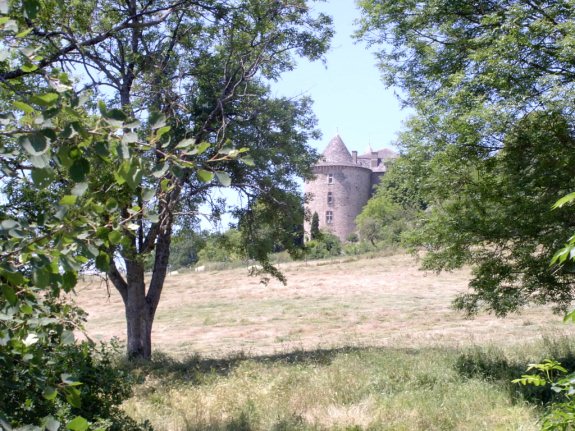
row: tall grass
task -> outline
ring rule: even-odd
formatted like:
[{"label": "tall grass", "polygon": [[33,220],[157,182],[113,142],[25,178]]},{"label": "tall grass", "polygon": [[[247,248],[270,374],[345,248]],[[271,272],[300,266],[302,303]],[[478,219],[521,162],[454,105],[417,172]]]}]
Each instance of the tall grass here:
[{"label": "tall grass", "polygon": [[537,361],[553,355],[573,364],[575,345],[569,339],[547,341],[512,351],[493,347],[477,347],[461,350],[444,348],[436,349],[429,348],[412,350],[380,348],[320,350],[250,358],[240,356],[219,360],[203,360],[197,356],[179,362],[163,355],[150,365],[132,371],[146,377],[137,388],[136,395],[125,404],[125,410],[137,420],[149,419],[157,430],[418,430],[535,430],[543,401],[549,400],[549,391],[541,388],[534,390],[510,384],[510,380],[523,373],[528,362]]}]

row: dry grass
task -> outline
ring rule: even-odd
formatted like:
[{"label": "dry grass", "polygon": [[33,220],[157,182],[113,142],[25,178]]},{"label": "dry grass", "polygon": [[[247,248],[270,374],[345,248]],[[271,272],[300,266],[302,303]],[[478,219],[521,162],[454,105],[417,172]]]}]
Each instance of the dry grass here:
[{"label": "dry grass", "polygon": [[[539,307],[502,319],[489,315],[481,315],[473,319],[466,319],[462,313],[452,310],[449,305],[456,294],[465,290],[469,274],[466,270],[437,274],[420,272],[411,256],[397,255],[370,259],[284,264],[280,267],[289,280],[286,287],[274,280],[267,286],[262,285],[257,278],[249,277],[243,268],[224,271],[173,275],[168,277],[154,324],[153,341],[156,348],[179,357],[199,353],[206,356],[221,357],[237,352],[256,355],[302,349],[330,348],[344,346],[386,346],[399,347],[458,346],[489,343],[506,344],[523,343],[543,337],[573,333],[573,327],[565,325],[547,309]],[[124,309],[119,296],[111,287],[109,298],[105,286],[98,282],[83,284],[78,291],[77,302],[90,313],[86,330],[93,339],[108,339],[113,336],[125,337]]]},{"label": "dry grass", "polygon": [[[168,357],[157,356],[156,362],[132,370],[140,379],[135,396],[124,404],[125,411],[138,420],[149,419],[157,431],[342,430],[536,430],[539,411],[529,400],[534,394],[522,393],[508,382],[524,370],[528,362],[550,357],[575,359],[575,348],[567,337],[555,344],[540,340],[574,333],[546,308],[538,307],[502,320],[486,314],[470,320],[449,306],[456,294],[465,291],[469,273],[464,270],[439,275],[419,272],[411,256],[399,255],[367,259],[283,264],[281,268],[289,280],[286,287],[273,280],[267,287],[247,275],[247,269],[175,275],[168,277],[154,326],[153,341],[156,349],[170,353]],[[92,281],[80,287],[76,301],[89,312],[87,331],[93,339],[124,338],[124,311],[119,295]]]}]

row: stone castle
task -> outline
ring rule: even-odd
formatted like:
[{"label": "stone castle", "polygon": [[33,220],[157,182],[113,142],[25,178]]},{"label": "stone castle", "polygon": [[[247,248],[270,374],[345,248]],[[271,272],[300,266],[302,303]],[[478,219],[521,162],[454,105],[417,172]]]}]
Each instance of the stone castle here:
[{"label": "stone castle", "polygon": [[[350,153],[340,136],[336,135],[329,143],[322,154],[320,160],[313,168],[315,178],[304,183],[304,191],[310,198],[306,208],[311,216],[316,211],[319,217],[319,225],[320,229],[329,231],[344,241],[356,231],[355,219],[372,195],[375,186],[386,171],[386,161],[397,157],[396,153],[388,149],[373,151],[360,155],[355,150]],[[311,226],[311,218],[305,222],[305,231],[308,238]]]}]

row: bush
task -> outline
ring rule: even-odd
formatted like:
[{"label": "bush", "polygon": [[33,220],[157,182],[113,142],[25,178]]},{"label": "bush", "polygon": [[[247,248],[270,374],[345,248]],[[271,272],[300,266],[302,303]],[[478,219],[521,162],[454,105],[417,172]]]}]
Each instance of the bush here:
[{"label": "bush", "polygon": [[114,344],[97,346],[92,342],[75,342],[73,330],[79,326],[85,314],[79,309],[45,294],[44,300],[22,288],[19,293],[19,305],[0,296],[0,315],[2,319],[0,325],[0,429],[9,429],[13,427],[40,426],[50,429],[68,428],[81,430],[92,429],[125,430],[150,429],[146,424],[138,425],[123,413],[118,406],[131,395],[132,382],[128,374],[116,366],[118,347]]},{"label": "bush", "polygon": [[310,259],[319,259],[341,255],[342,251],[342,244],[338,237],[328,232],[322,232],[318,239],[308,241],[306,244],[306,256]]}]

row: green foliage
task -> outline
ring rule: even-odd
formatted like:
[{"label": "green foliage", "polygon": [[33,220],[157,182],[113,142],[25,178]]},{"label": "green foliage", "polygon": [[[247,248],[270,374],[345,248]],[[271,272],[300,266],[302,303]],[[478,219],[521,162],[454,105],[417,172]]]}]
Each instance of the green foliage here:
[{"label": "green foliage", "polygon": [[[0,29],[10,52],[0,58],[1,112],[18,112],[1,117],[3,126],[22,120],[19,128],[3,129],[0,136],[7,178],[1,182],[15,203],[14,210],[6,206],[6,220],[31,220],[44,227],[43,199],[49,198],[48,208],[58,207],[56,214],[75,212],[75,216],[64,219],[74,227],[69,229],[74,250],[62,256],[79,255],[106,273],[124,300],[127,312],[129,356],[151,357],[151,331],[169,262],[173,229],[192,224],[202,203],[210,202],[212,189],[230,186],[253,201],[298,196],[296,176],[309,176],[317,155],[306,142],[318,135],[309,99],[272,98],[267,83],[293,68],[298,55],[316,61],[328,48],[332,33],[330,17],[313,12],[305,1],[287,2],[245,0],[202,2],[187,0],[182,2],[120,3],[110,0],[81,4],[50,0],[39,2],[30,0],[7,11],[7,2],[2,3]],[[60,69],[84,73],[73,83]],[[258,254],[265,268],[272,270],[265,254]],[[123,276],[116,266],[121,260],[127,274]],[[74,224],[89,227],[88,233],[76,230]],[[6,230],[19,235],[18,228],[6,224]],[[149,279],[143,278],[147,264],[153,275]],[[13,148],[29,157],[13,157]],[[59,242],[51,230],[50,241]],[[41,279],[46,288],[47,271]]]},{"label": "green foliage", "polygon": [[360,238],[364,241],[368,241],[373,246],[392,246],[401,244],[403,234],[411,230],[427,204],[424,197],[417,176],[424,174],[420,158],[411,155],[397,159],[391,163],[386,174],[378,186],[375,194],[368,202],[356,219]]},{"label": "green foliage", "polygon": [[571,44],[570,28],[575,17],[573,5],[566,1],[534,3],[517,1],[465,3],[447,0],[419,5],[409,1],[365,1],[361,2],[363,16],[359,36],[368,42],[379,46],[379,65],[388,84],[398,85],[405,91],[406,102],[416,110],[416,117],[408,124],[409,130],[400,137],[403,153],[414,161],[410,170],[416,173],[417,187],[429,207],[408,240],[413,248],[427,251],[423,263],[424,269],[447,270],[466,264],[473,265],[472,293],[459,298],[454,304],[472,313],[483,307],[503,315],[529,302],[550,303],[563,310],[573,299],[573,276],[568,264],[557,270],[549,268],[548,262],[556,251],[564,231],[573,231],[572,219],[566,211],[550,211],[551,204],[575,187],[569,172],[574,168],[573,149],[573,67],[567,59]]},{"label": "green foliage", "polygon": [[549,386],[559,399],[552,404],[542,419],[542,425],[541,429],[545,431],[556,430],[567,430],[572,429],[575,425],[575,400],[573,397],[575,394],[575,373],[564,375],[568,372],[560,363],[554,360],[547,359],[540,363],[530,364],[526,371],[535,371],[537,373],[525,374],[520,378],[513,380],[513,383],[524,385],[541,386]]},{"label": "green foliage", "polygon": [[[325,429],[350,430],[429,430],[534,429],[537,409],[512,395],[499,381],[488,381],[478,377],[463,378],[453,366],[460,350],[451,348],[398,349],[388,348],[349,348],[303,351],[260,356],[235,355],[218,359],[192,357],[177,361],[163,361],[141,371],[150,379],[125,406],[134,417],[149,417],[157,430],[168,431],[174,428],[230,430],[238,426],[254,429],[299,431]],[[185,409],[179,408],[183,403],[190,406]],[[190,379],[201,384],[190,385]],[[147,390],[153,384],[155,391]]]},{"label": "green foliage", "polygon": [[208,262],[237,262],[245,259],[242,249],[241,234],[237,229],[230,229],[223,233],[213,233],[206,238],[204,247],[198,252],[199,264],[204,264]]},{"label": "green foliage", "polygon": [[[198,232],[189,228],[184,228],[174,233],[170,248],[170,257],[169,259],[170,269],[175,270],[182,268],[189,268],[195,265],[200,260],[200,252],[206,245],[210,235],[207,231]],[[150,270],[154,267],[150,256],[148,259],[147,270]]]},{"label": "green foliage", "polygon": [[565,209],[549,210],[557,198],[575,185],[569,170],[575,168],[573,153],[575,139],[564,116],[556,113],[533,112],[508,131],[503,148],[498,152],[487,157],[460,159],[454,156],[459,151],[452,147],[436,154],[427,162],[424,192],[430,203],[430,208],[421,214],[421,224],[407,239],[412,247],[423,247],[429,251],[423,258],[423,267],[434,270],[448,270],[466,264],[474,265],[472,285],[475,293],[465,294],[456,299],[455,305],[474,313],[482,306],[503,315],[530,301],[554,303],[558,307],[566,307],[572,299],[568,286],[574,281],[569,265],[552,269],[548,264],[562,240],[565,230],[570,230],[573,224],[569,213]]},{"label": "green foliage", "polygon": [[342,251],[342,244],[338,237],[327,231],[320,231],[320,235],[318,239],[308,241],[305,246],[305,254],[308,259],[321,259],[341,255]]},{"label": "green foliage", "polygon": [[[265,272],[274,276],[285,283],[285,278],[271,263],[270,254],[287,251],[290,257],[296,259],[302,257],[304,252],[303,241],[304,234],[303,229],[304,209],[302,196],[288,192],[279,190],[270,195],[263,196],[249,204],[246,209],[238,212],[239,219],[238,228],[241,234],[243,249],[246,258],[255,260],[262,266],[262,271],[253,271],[254,274]],[[278,212],[282,214],[278,218]]]},{"label": "green foliage", "polygon": [[[25,80],[23,76],[38,69],[31,62],[43,62],[42,41],[33,36],[31,18],[43,19],[54,2],[25,2],[22,10],[15,4],[0,8],[0,35],[3,39],[6,56],[0,63],[0,105],[5,113],[0,115],[0,179],[2,199],[0,206],[0,428],[9,430],[13,427],[80,430],[97,429],[136,429],[141,428],[120,412],[118,405],[130,395],[130,380],[113,365],[112,353],[105,345],[98,349],[90,342],[76,343],[73,332],[81,329],[84,313],[66,302],[65,295],[74,289],[80,269],[92,259],[104,271],[111,261],[108,252],[111,245],[123,241],[124,233],[134,228],[119,223],[108,211],[111,199],[120,197],[125,184],[140,174],[140,168],[123,170],[123,166],[139,166],[139,161],[120,142],[117,113],[103,109],[100,117],[91,115],[89,106],[73,92],[70,79],[55,68]],[[115,180],[103,186],[97,178],[116,172]]]},{"label": "green foliage", "polygon": [[314,212],[312,216],[311,226],[310,231],[310,236],[312,240],[314,240],[319,239],[320,235],[321,235],[319,227],[319,216],[317,212]]}]

